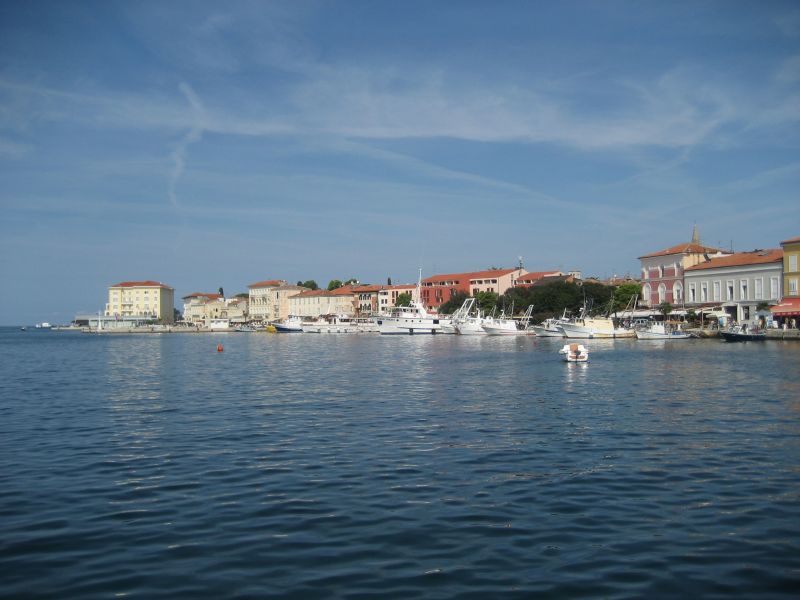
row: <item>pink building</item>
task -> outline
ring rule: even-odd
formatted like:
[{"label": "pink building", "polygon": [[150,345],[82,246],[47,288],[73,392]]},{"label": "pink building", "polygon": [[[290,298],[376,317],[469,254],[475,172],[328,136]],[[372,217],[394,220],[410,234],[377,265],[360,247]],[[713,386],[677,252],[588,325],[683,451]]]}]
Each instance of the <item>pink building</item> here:
[{"label": "pink building", "polygon": [[685,299],[684,271],[713,257],[723,256],[729,254],[716,248],[705,246],[700,243],[697,227],[695,226],[691,242],[676,245],[669,248],[639,257],[642,267],[642,290],[640,303],[645,306],[655,307],[662,303],[667,302],[675,306],[684,306]]}]

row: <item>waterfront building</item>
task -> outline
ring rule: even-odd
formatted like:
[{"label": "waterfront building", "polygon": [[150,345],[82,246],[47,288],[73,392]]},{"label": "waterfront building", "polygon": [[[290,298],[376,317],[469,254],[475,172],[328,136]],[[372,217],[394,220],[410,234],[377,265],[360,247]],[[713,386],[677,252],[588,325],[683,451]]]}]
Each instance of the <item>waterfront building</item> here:
[{"label": "waterfront building", "polygon": [[781,302],[775,306],[771,307],[771,312],[779,323],[790,325],[793,320],[796,327],[800,321],[800,236],[780,242],[783,250],[783,293]]},{"label": "waterfront building", "polygon": [[402,294],[408,294],[414,296],[416,289],[416,285],[410,284],[399,284],[395,285],[390,285],[382,286],[378,293],[378,306],[377,311],[381,314],[388,314],[396,305],[398,297]]},{"label": "waterfront building", "polygon": [[491,292],[501,295],[514,286],[519,277],[528,273],[524,268],[494,269],[475,272],[435,275],[422,280],[421,285],[422,303],[429,309],[436,309],[459,293],[475,296],[480,292]]},{"label": "waterfront building", "polygon": [[221,294],[215,293],[194,292],[182,298],[183,302],[183,320],[188,323],[199,325],[205,324],[208,318],[209,312],[209,303],[218,300],[222,298]]},{"label": "waterfront building", "polygon": [[682,243],[663,250],[640,256],[642,283],[640,304],[646,307],[655,307],[662,303],[667,302],[675,306],[682,306],[686,303],[684,274],[687,269],[706,261],[713,257],[718,257],[730,254],[716,248],[703,245],[700,241],[698,230],[696,225],[693,231],[692,241],[686,243]]},{"label": "waterfront building", "polygon": [[296,293],[288,298],[288,310],[291,315],[302,317],[316,318],[325,315],[343,315],[354,316],[358,310],[358,293],[354,290],[354,286],[345,286],[331,291],[325,290],[307,290]]},{"label": "waterfront building", "polygon": [[721,306],[730,317],[738,321],[749,321],[755,319],[758,305],[764,303],[776,304],[780,299],[783,267],[783,250],[779,248],[735,253],[709,259],[685,269],[684,280],[686,287],[685,307],[702,307]]},{"label": "waterfront building", "polygon": [[113,317],[139,317],[164,323],[174,323],[174,289],[160,282],[149,280],[144,281],[124,281],[109,287],[108,296],[108,302],[105,308],[105,315]]},{"label": "waterfront building", "polygon": [[287,284],[286,280],[266,280],[258,282],[249,285],[248,312],[250,320],[266,323],[284,320],[292,314],[289,299],[296,294],[308,290],[305,287]]}]

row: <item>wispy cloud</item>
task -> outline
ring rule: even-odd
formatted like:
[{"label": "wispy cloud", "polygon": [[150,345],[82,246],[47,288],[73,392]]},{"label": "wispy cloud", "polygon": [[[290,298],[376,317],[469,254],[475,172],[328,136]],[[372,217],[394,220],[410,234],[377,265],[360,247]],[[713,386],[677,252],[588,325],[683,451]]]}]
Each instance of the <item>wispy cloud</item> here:
[{"label": "wispy cloud", "polygon": [[178,208],[177,185],[184,171],[188,147],[201,139],[205,126],[205,110],[200,100],[190,86],[183,81],[178,87],[191,106],[193,117],[193,124],[191,128],[176,146],[171,155],[174,164],[170,174],[168,194],[171,206]]}]

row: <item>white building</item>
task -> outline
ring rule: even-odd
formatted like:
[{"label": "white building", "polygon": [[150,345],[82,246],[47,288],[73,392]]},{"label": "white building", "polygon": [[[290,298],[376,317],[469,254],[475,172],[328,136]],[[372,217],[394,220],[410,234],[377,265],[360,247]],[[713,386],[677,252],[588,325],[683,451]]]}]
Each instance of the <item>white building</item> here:
[{"label": "white building", "polygon": [[255,321],[267,322],[275,320],[279,318],[280,310],[279,304],[276,308],[276,296],[274,292],[275,289],[288,284],[285,280],[265,280],[248,285],[249,297],[249,314],[251,319]]},{"label": "white building", "polygon": [[686,288],[685,307],[721,306],[736,321],[749,321],[755,319],[757,306],[762,303],[776,304],[782,295],[783,249],[768,249],[736,253],[709,260],[684,269],[684,281]]},{"label": "white building", "polygon": [[352,316],[356,314],[358,307],[358,293],[353,290],[352,286],[346,286],[332,291],[322,290],[305,290],[288,298],[290,314],[295,316],[316,318],[324,315],[347,315]]}]

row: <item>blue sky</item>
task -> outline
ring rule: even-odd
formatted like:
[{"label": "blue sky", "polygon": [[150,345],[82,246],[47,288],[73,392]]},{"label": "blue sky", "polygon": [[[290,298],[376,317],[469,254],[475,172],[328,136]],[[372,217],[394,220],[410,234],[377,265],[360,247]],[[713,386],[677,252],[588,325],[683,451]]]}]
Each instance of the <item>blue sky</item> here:
[{"label": "blue sky", "polygon": [[688,240],[696,221],[704,242],[742,250],[777,246],[780,240],[800,235],[800,5],[794,2],[405,2],[367,0],[347,2],[1,2],[0,14],[0,323],[64,322],[78,312],[102,309],[109,285],[122,280],[156,279],[174,286],[177,298],[194,291],[245,291],[248,283],[268,278],[327,281],[355,277],[364,282],[414,281],[419,266],[428,274],[515,265],[520,254],[529,270],[574,269],[598,276],[639,272],[636,256]]}]

